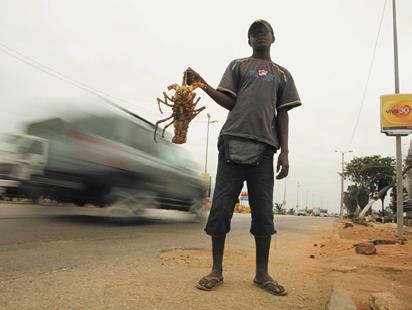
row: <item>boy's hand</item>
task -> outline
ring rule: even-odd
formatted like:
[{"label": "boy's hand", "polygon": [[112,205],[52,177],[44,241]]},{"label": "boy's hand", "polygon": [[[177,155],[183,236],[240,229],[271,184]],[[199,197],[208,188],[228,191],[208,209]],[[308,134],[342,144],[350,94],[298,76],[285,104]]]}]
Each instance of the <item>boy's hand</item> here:
[{"label": "boy's hand", "polygon": [[288,174],[289,168],[288,153],[284,152],[281,151],[278,157],[277,164],[276,172],[278,173],[276,177],[276,179],[281,179],[285,178]]},{"label": "boy's hand", "polygon": [[202,77],[195,71],[192,68],[188,67],[184,73],[185,75],[186,73],[186,80],[187,84],[190,85],[194,83],[197,83],[206,84],[206,83]]}]

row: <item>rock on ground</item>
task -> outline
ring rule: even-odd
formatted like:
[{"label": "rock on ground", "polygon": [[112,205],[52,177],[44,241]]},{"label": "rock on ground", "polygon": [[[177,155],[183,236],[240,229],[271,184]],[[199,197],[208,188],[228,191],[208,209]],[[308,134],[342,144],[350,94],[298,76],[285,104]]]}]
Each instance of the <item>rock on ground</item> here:
[{"label": "rock on ground", "polygon": [[396,298],[395,296],[389,293],[374,293],[369,296],[369,304],[371,309],[374,310],[403,310],[404,308]]},{"label": "rock on ground", "polygon": [[355,249],[356,253],[366,255],[375,255],[376,253],[376,248],[374,244],[372,243],[360,243],[355,245]]}]

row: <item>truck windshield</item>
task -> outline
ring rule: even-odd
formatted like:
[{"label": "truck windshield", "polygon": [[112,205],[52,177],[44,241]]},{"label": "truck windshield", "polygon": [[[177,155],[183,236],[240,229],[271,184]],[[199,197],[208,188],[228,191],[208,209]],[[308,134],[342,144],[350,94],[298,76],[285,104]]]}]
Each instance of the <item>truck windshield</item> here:
[{"label": "truck windshield", "polygon": [[3,152],[9,153],[13,153],[17,152],[17,143],[16,137],[15,135],[7,134],[3,134],[1,135],[0,136],[0,151]]},{"label": "truck windshield", "polygon": [[43,147],[42,142],[23,137],[21,137],[21,138],[18,142],[18,153],[23,154],[21,155],[36,154],[41,155],[43,152]]},{"label": "truck windshield", "polygon": [[32,140],[32,139],[22,136],[9,134],[5,134],[0,136],[0,150],[4,152],[13,153],[17,153],[25,156],[28,154],[43,154],[43,146],[41,141]]}]

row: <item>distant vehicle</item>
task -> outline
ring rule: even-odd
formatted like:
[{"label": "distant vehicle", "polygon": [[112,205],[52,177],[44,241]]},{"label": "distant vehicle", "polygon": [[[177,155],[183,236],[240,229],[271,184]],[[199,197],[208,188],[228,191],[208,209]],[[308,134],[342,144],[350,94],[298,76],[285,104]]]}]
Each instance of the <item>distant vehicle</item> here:
[{"label": "distant vehicle", "polygon": [[313,208],[313,215],[316,216],[320,216],[321,211],[320,213],[320,211],[321,209],[317,207],[315,208]]},{"label": "distant vehicle", "polygon": [[251,213],[251,211],[250,207],[249,202],[248,192],[241,192],[239,198],[239,203],[246,214],[247,213]]},{"label": "distant vehicle", "polygon": [[320,216],[323,217],[327,217],[328,215],[328,210],[326,209],[320,209]]},{"label": "distant vehicle", "polygon": [[306,216],[307,214],[306,210],[304,209],[298,209],[296,214],[299,216]]},{"label": "distant vehicle", "polygon": [[272,209],[272,212],[273,214],[284,215],[286,214],[286,210],[283,204],[279,203],[275,203]]},{"label": "distant vehicle", "polygon": [[58,118],[28,124],[26,134],[4,136],[2,141],[4,150],[0,155],[0,186],[5,196],[24,196],[36,201],[41,197],[46,197],[56,201],[81,205],[90,204],[101,207],[108,206],[120,201],[131,206],[141,205],[145,204],[162,208],[198,212],[205,192],[200,176],[200,170],[187,153],[180,147],[159,137],[158,142],[154,142],[154,125],[139,116],[108,115],[106,116],[90,116],[78,119],[70,123]]}]

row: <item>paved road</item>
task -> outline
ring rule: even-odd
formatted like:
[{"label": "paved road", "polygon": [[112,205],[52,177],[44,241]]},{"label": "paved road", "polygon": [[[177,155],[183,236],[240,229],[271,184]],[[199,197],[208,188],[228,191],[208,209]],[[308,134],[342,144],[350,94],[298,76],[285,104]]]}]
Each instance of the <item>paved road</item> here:
[{"label": "paved road", "polygon": [[[138,217],[130,217],[125,214],[116,214],[112,217],[105,209],[73,207],[68,205],[60,206],[45,206],[41,205],[0,203],[0,246],[36,242],[43,242],[65,240],[74,240],[78,239],[87,240],[106,238],[114,239],[132,235],[141,232],[151,232],[164,233],[163,238],[173,240],[181,229],[197,236],[201,233],[203,222],[199,223],[194,215],[184,212],[161,210],[149,210]],[[277,216],[275,220],[277,230],[284,233],[291,232],[299,233],[303,235],[314,233],[319,224],[332,221],[332,218],[285,216]],[[249,215],[239,215],[235,214],[232,226],[232,233],[244,235],[248,233],[250,222]]]},{"label": "paved road", "polygon": [[[123,305],[113,299],[109,299],[109,304],[102,303],[101,296],[108,296],[107,287],[102,284],[108,275],[98,276],[115,269],[118,274],[127,272],[127,268],[132,268],[142,283],[151,282],[150,275],[159,270],[159,266],[163,266],[159,257],[162,251],[176,248],[199,249],[210,249],[210,240],[202,231],[203,223],[193,222],[193,217],[179,212],[164,211],[154,211],[139,219],[108,218],[102,210],[64,206],[47,206],[0,204],[0,308],[39,308],[52,306],[76,308],[75,304],[68,306],[72,302],[77,301],[80,307],[115,308]],[[320,224],[331,222],[334,218],[280,216],[275,219],[279,233],[274,243],[280,235],[281,244],[317,233]],[[253,238],[249,237],[250,215],[234,215],[232,230],[228,238],[228,249],[235,252],[246,250],[253,251]],[[190,273],[187,269],[168,265],[169,275],[180,272],[193,277],[192,283],[209,267]],[[151,289],[139,287],[145,298],[133,296],[149,305],[153,298],[162,298],[162,293],[152,295]],[[135,281],[124,277],[117,279],[112,274],[111,283],[116,287],[128,281]],[[50,287],[59,273],[67,273],[62,280],[61,287]],[[91,286],[95,286],[92,292],[100,292],[100,295],[82,296]],[[170,281],[174,281],[164,274],[160,274],[156,281]],[[50,301],[29,294],[51,295]],[[9,296],[24,296],[20,301],[11,301]],[[68,292],[68,285],[73,292],[83,286],[83,290],[77,294]],[[159,303],[159,308],[168,308]],[[166,304],[173,305],[172,299]],[[156,288],[157,283],[149,283]],[[55,273],[54,280],[50,280]]]}]

